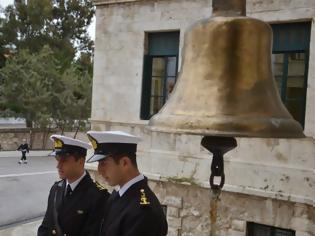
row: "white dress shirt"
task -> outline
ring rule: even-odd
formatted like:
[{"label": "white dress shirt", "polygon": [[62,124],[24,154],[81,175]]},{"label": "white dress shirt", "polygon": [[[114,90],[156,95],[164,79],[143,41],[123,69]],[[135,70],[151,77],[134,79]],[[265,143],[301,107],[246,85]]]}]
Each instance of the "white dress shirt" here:
[{"label": "white dress shirt", "polygon": [[119,194],[121,198],[125,192],[133,185],[138,182],[144,179],[144,176],[141,174],[139,174],[139,175],[129,181],[125,184],[119,189]]},{"label": "white dress shirt", "polygon": [[75,181],[71,183],[68,182],[68,180],[66,180],[66,190],[68,186],[69,184],[70,186],[72,191],[74,191],[76,187],[77,187],[80,182],[84,177],[86,175],[86,171],[84,171],[83,175]]}]

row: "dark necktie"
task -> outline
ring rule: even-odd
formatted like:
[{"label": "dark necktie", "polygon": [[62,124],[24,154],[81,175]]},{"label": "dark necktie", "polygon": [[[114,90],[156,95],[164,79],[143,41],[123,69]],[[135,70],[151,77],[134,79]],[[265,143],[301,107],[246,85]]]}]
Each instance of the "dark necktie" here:
[{"label": "dark necktie", "polygon": [[111,194],[111,197],[110,197],[112,201],[116,201],[119,200],[120,196],[118,191],[114,190],[113,191]]},{"label": "dark necktie", "polygon": [[71,196],[73,191],[72,190],[70,184],[67,185],[66,193],[66,197],[67,197]]}]

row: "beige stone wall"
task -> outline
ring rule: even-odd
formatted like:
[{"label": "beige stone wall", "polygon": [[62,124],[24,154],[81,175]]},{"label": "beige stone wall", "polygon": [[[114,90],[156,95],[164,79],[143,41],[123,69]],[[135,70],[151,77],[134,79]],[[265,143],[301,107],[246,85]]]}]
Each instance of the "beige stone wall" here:
[{"label": "beige stone wall", "polygon": [[[232,192],[236,192],[297,202],[304,203],[315,206],[315,174],[314,170],[315,164],[315,139],[309,138],[296,140],[292,139],[267,139],[237,138],[238,147],[232,151],[225,155],[225,167],[226,181],[225,190]],[[210,174],[210,168],[212,156],[209,152],[200,146],[201,136],[193,135],[152,132],[145,126],[140,125],[132,126],[112,123],[112,126],[93,125],[92,130],[122,130],[140,136],[143,140],[138,146],[138,159],[139,165],[142,171],[153,178],[172,179],[182,179],[205,187],[209,186],[208,181]]]},{"label": "beige stone wall", "polygon": [[[315,177],[314,173],[315,159],[315,140],[311,138],[297,140],[291,139],[254,139],[238,138],[238,147],[225,156],[225,165],[226,183],[224,187],[224,193],[221,201],[222,207],[221,213],[223,218],[228,218],[227,222],[222,222],[218,225],[221,235],[245,235],[245,231],[239,230],[248,221],[296,230],[299,235],[311,235],[315,221],[314,215],[315,197]],[[144,125],[129,125],[113,122],[105,124],[96,124],[91,127],[95,130],[122,130],[139,136],[144,139],[138,146],[138,162],[140,170],[153,182],[162,203],[173,201],[181,202],[176,205],[183,205],[174,210],[174,205],[169,204],[171,211],[169,218],[172,235],[207,235],[208,230],[209,190],[208,180],[210,173],[211,155],[204,149],[200,145],[201,136],[152,132]],[[312,215],[293,219],[293,210],[296,205],[309,209]],[[96,170],[96,164],[91,164],[87,168]],[[182,217],[173,218],[173,214],[177,215],[183,214]],[[102,181],[101,177],[96,175],[97,180]],[[181,222],[181,226],[178,228],[174,227]],[[171,184],[175,182],[177,187]],[[304,231],[302,228],[307,225]]]},{"label": "beige stone wall", "polygon": [[311,33],[310,54],[309,64],[308,83],[307,95],[306,104],[305,131],[306,135],[310,136],[315,137],[315,26],[313,22],[312,27]]},{"label": "beige stone wall", "polygon": [[247,0],[247,15],[256,17],[266,21],[294,21],[308,19],[312,19],[315,14],[315,2],[311,0],[300,0],[296,1],[288,0]]},{"label": "beige stone wall", "polygon": [[[307,205],[293,202],[273,199],[244,194],[228,192],[223,191],[218,203],[217,232],[217,236],[246,236],[246,232],[247,222],[253,222],[268,225],[272,225],[281,228],[296,230],[296,236],[314,236],[315,228],[315,208]],[[167,219],[169,226],[169,236],[208,236],[211,228],[210,221],[210,196],[209,189],[189,184],[176,183],[178,181],[162,181],[150,180],[149,184],[152,189],[157,195],[161,203],[167,207]],[[106,187],[106,184],[100,176],[93,170],[91,175]]]},{"label": "beige stone wall", "polygon": [[96,11],[96,23],[95,56],[93,86],[92,111],[91,120],[102,120],[119,122],[138,123],[143,123],[140,119],[140,111],[143,59],[145,48],[145,32],[181,30],[181,46],[183,42],[183,33],[187,27],[196,20],[201,19],[210,15],[210,4],[208,0],[183,0],[161,1],[148,1],[140,1],[123,4],[99,5]]},{"label": "beige stone wall", "polygon": [[21,143],[22,143],[23,139],[26,139],[29,144],[31,144],[33,150],[44,149],[52,149],[52,146],[50,141],[49,140],[49,136],[53,133],[45,133],[45,135],[42,131],[38,130],[33,130],[31,134],[31,130],[26,128],[22,128],[20,129],[2,129],[0,132],[0,142],[2,150],[16,150]]}]

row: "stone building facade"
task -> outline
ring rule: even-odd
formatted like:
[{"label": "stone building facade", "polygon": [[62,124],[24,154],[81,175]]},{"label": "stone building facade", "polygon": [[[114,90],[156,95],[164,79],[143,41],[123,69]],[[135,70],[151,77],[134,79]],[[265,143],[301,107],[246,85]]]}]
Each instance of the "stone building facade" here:
[{"label": "stone building facade", "polygon": [[[148,127],[148,119],[159,110],[170,94],[181,65],[181,55],[184,38],[184,34],[194,22],[211,16],[211,0],[94,0],[96,7],[96,33],[91,124],[93,130],[123,130],[141,136],[143,140],[138,147],[138,160],[141,171],[149,178],[152,187],[166,209],[169,226],[169,235],[195,236],[209,235],[210,226],[209,213],[209,179],[211,160],[211,155],[200,146],[202,136],[151,131]],[[312,23],[315,15],[315,0],[294,1],[290,0],[247,0],[247,15],[263,20],[271,24],[274,31],[273,63],[275,76],[281,96],[291,114],[303,125],[306,138],[300,139],[277,139],[237,138],[238,147],[226,155],[225,160],[226,181],[218,208],[218,235],[227,236],[284,235],[315,236],[315,59],[315,28]],[[97,174],[95,165],[88,165],[94,172],[95,178],[101,180]],[[151,91],[148,95],[147,89]]]}]

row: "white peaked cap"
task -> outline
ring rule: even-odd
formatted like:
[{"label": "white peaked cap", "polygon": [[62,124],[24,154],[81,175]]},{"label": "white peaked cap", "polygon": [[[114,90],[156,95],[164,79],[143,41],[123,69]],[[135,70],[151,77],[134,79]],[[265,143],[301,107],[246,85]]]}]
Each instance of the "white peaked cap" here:
[{"label": "white peaked cap", "polygon": [[60,135],[57,135],[55,134],[50,136],[50,139],[53,141],[59,140],[62,141],[63,144],[68,145],[75,146],[87,149],[93,148],[92,147],[89,143],[81,141],[82,140],[75,139],[68,137]]},{"label": "white peaked cap", "polygon": [[93,155],[89,158],[87,162],[90,163],[94,162],[99,161],[107,157],[106,150],[104,150],[102,145],[111,144],[132,145],[135,152],[136,150],[137,143],[141,141],[140,137],[138,137],[122,131],[89,131],[87,133],[94,149],[94,155]]},{"label": "white peaked cap", "polygon": [[88,131],[87,134],[94,138],[98,143],[125,143],[136,144],[140,142],[141,140],[141,138],[122,131]]}]

